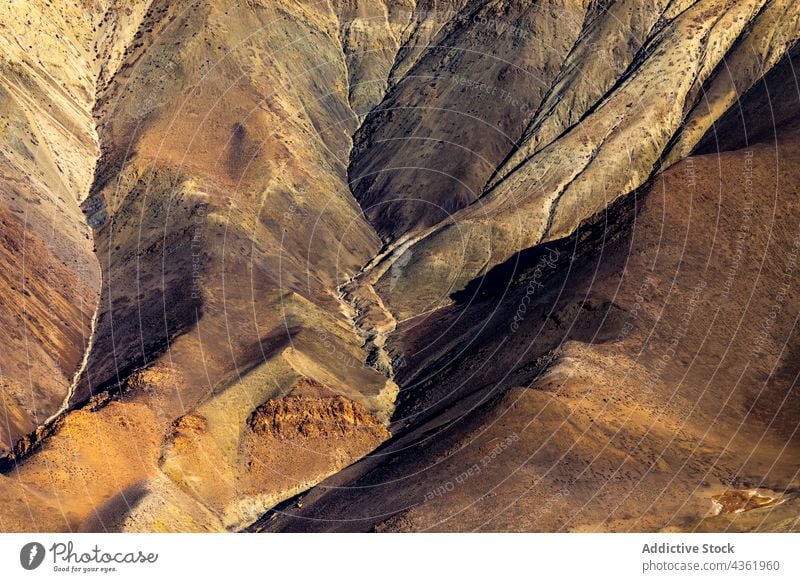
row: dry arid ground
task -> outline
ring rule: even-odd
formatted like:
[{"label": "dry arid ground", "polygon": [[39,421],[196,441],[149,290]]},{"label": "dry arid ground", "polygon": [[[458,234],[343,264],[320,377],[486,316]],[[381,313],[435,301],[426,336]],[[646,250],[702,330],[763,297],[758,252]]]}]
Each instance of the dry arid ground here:
[{"label": "dry arid ground", "polygon": [[800,3],[790,0],[61,0],[4,3],[0,14],[0,531],[800,531],[800,265],[800,47]]}]

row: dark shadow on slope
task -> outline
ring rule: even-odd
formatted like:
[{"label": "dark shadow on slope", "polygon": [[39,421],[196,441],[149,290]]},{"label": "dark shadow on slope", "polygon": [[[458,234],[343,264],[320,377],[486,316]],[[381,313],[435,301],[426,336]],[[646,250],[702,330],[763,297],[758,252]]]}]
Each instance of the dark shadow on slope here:
[{"label": "dark shadow on slope", "polygon": [[[557,350],[566,342],[605,343],[618,337],[626,312],[608,298],[590,292],[577,292],[584,282],[593,280],[598,270],[604,268],[609,253],[627,253],[633,221],[641,206],[638,193],[620,199],[584,224],[570,237],[521,251],[451,296],[455,303],[429,316],[424,323],[411,330],[400,330],[406,364],[395,379],[401,387],[393,420],[392,433],[410,430],[456,404],[472,398],[478,404],[501,393],[511,387],[531,385],[548,366]],[[457,376],[464,380],[451,382]]]},{"label": "dark shadow on slope", "polygon": [[145,482],[137,482],[124,489],[104,503],[81,525],[79,531],[83,533],[102,533],[122,531],[125,521],[133,511],[150,492],[147,487]]},{"label": "dark shadow on slope", "polygon": [[[88,220],[95,230],[96,252],[104,276],[94,340],[86,371],[73,396],[72,405],[83,402],[93,395],[121,384],[131,372],[151,362],[167,349],[173,339],[193,328],[202,316],[203,302],[201,283],[204,256],[206,206],[185,190],[181,174],[168,169],[152,168],[140,176],[122,175],[119,184],[132,183],[129,188],[94,193],[83,205]],[[104,207],[109,195],[120,201],[111,212]]]},{"label": "dark shadow on slope", "polygon": [[748,91],[711,127],[695,148],[693,155],[711,154],[740,149],[756,143],[774,143],[779,129],[783,130],[800,121],[800,82],[797,77],[800,72],[800,45],[797,45],[763,78]]}]

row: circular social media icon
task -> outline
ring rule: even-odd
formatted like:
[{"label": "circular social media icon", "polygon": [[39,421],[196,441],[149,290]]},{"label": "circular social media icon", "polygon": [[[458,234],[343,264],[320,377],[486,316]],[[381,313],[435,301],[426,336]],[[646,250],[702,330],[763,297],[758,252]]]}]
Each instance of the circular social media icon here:
[{"label": "circular social media icon", "polygon": [[23,568],[27,570],[33,570],[40,566],[45,557],[45,549],[43,545],[37,542],[30,542],[23,546],[20,552],[20,562]]}]

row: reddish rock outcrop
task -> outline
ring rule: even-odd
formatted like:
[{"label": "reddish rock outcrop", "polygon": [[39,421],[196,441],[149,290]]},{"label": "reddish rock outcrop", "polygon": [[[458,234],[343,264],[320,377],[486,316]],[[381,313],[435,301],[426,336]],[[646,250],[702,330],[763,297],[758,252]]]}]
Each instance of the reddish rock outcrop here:
[{"label": "reddish rock outcrop", "polygon": [[361,435],[378,438],[388,437],[388,432],[382,423],[361,405],[338,395],[327,398],[291,395],[284,398],[268,401],[257,409],[249,420],[249,426],[259,435],[268,434],[281,439],[310,438],[348,438]]}]

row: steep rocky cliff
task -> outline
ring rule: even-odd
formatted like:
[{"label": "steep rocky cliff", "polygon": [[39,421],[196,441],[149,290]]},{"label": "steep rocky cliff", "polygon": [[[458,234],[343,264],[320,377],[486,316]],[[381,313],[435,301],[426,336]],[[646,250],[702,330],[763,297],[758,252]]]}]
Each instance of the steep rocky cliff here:
[{"label": "steep rocky cliff", "polygon": [[119,64],[119,53],[131,39],[145,2],[45,2],[36,0],[29,2],[8,2],[0,10],[0,121],[2,125],[0,160],[0,209],[3,243],[0,253],[0,277],[2,281],[0,323],[5,342],[0,359],[0,384],[4,396],[0,405],[5,422],[0,423],[0,451],[7,452],[14,442],[60,411],[83,367],[84,353],[90,343],[100,284],[99,269],[93,251],[92,233],[79,206],[88,194],[99,154],[98,136],[92,112],[96,94],[106,77],[112,76]]},{"label": "steep rocky cliff", "polygon": [[[353,529],[720,529],[727,513],[708,514],[719,500],[775,498],[747,511],[781,510],[781,528],[791,529],[797,459],[794,318],[799,308],[794,284],[798,91],[792,72],[800,26],[800,6],[788,0],[378,0],[110,1],[9,3],[0,13],[0,95],[2,100],[0,324],[6,343],[0,359],[3,530],[159,530],[308,529],[310,523]],[[328,478],[355,488],[313,489],[299,505],[294,497]],[[279,519],[268,509],[297,506]],[[294,513],[329,521],[293,520]]]}]

